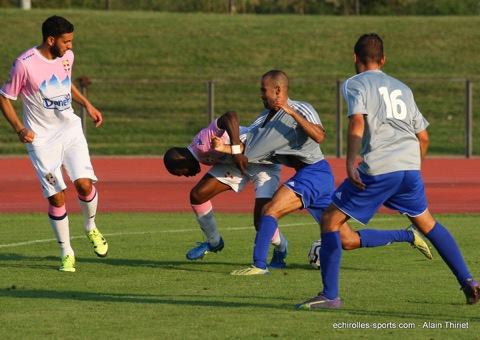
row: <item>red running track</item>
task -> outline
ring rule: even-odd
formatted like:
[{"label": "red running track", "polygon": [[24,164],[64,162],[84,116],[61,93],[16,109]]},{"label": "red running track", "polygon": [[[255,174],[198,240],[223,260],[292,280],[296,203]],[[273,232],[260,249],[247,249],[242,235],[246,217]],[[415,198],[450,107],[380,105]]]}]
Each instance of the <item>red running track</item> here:
[{"label": "red running track", "polygon": [[[169,175],[164,168],[161,157],[142,158],[132,157],[97,157],[92,160],[99,181],[97,185],[100,201],[100,211],[121,212],[163,212],[190,211],[189,200],[189,191],[200,178],[200,175],[194,178],[180,178]],[[422,170],[425,182],[430,211],[436,213],[453,213],[480,212],[480,159],[446,158],[432,158],[425,161]],[[0,185],[0,212],[45,212],[47,208],[46,200],[42,196],[35,174],[27,157],[5,157],[0,159],[2,178]],[[250,185],[244,192],[237,194],[230,192],[223,193],[213,200],[216,211],[233,212],[250,212],[253,206],[254,193]],[[345,161],[341,159],[328,159],[335,174],[337,186],[345,177]],[[67,209],[71,212],[78,212],[79,208],[72,185],[68,182],[67,197]],[[290,169],[283,169],[282,180],[286,180],[294,172]],[[385,208],[382,212],[388,212]]]}]

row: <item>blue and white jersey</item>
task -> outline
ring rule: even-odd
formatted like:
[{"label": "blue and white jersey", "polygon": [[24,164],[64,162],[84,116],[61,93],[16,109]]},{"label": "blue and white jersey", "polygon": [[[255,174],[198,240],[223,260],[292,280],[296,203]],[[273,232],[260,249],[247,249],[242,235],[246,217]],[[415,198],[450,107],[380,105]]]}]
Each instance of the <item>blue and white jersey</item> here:
[{"label": "blue and white jersey", "polygon": [[[299,161],[306,164],[313,164],[325,158],[320,148],[319,144],[309,137],[295,119],[283,110],[281,109],[273,115],[270,121],[264,124],[265,120],[269,113],[269,110],[264,110],[257,118],[251,126],[246,138],[245,153],[251,163],[261,163],[270,162],[292,166],[291,160]],[[288,104],[308,121],[315,124],[322,125],[317,111],[307,102],[294,101],[289,99]]]},{"label": "blue and white jersey", "polygon": [[356,75],[345,81],[343,88],[343,94],[348,106],[348,117],[357,114],[363,114],[365,118],[365,129],[360,154],[364,158],[359,167],[360,171],[368,175],[377,175],[404,170],[420,170],[421,157],[419,143],[416,133],[426,129],[429,124],[417,107],[411,89],[403,83],[379,70],[371,70]]}]

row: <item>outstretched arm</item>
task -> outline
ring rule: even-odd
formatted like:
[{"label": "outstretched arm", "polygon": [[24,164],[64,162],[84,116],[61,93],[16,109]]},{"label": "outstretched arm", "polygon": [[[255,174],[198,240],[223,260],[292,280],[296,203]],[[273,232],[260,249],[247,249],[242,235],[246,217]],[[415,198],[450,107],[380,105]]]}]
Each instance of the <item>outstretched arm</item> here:
[{"label": "outstretched arm", "polygon": [[239,135],[239,125],[237,113],[233,111],[226,111],[217,121],[217,126],[221,129],[226,130],[230,138],[231,144],[231,152],[233,159],[235,163],[242,173],[245,173],[246,171],[248,160],[246,156],[242,153],[243,151]]},{"label": "outstretched arm", "polygon": [[94,122],[95,123],[95,127],[99,127],[102,123],[103,121],[103,117],[100,111],[95,108],[86,97],[82,95],[82,94],[74,84],[73,83],[71,87],[73,100],[85,107],[85,108]]},{"label": "outstretched arm", "polygon": [[20,141],[23,143],[32,143],[34,139],[34,132],[26,128],[21,121],[18,116],[10,100],[2,95],[0,95],[0,108],[3,114],[9,123],[16,132]]}]

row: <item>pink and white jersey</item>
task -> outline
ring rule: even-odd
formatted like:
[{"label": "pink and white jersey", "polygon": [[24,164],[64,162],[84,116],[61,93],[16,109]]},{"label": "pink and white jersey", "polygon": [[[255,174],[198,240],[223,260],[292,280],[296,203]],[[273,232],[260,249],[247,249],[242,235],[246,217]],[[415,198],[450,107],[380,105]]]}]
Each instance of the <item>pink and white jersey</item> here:
[{"label": "pink and white jersey", "polygon": [[72,124],[79,123],[80,119],[74,112],[72,106],[71,83],[71,77],[74,55],[72,51],[67,51],[62,57],[50,60],[42,56],[35,46],[22,54],[16,59],[10,73],[9,79],[5,83],[0,90],[0,94],[15,101],[20,94],[23,102],[23,121],[25,126],[35,132],[34,145],[40,145],[46,143],[60,131]]},{"label": "pink and white jersey", "polygon": [[193,138],[192,143],[187,147],[190,151],[199,162],[206,165],[211,165],[224,162],[227,160],[228,156],[227,154],[218,152],[211,148],[211,138],[214,136],[221,138],[222,142],[225,144],[230,144],[230,139],[226,131],[217,127],[217,120],[214,120],[208,127],[203,129]]}]

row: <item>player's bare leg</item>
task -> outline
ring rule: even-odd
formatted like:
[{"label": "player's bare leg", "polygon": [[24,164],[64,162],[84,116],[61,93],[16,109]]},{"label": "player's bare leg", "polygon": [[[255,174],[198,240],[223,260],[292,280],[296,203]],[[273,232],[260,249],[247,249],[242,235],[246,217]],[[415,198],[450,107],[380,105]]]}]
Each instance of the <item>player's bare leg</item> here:
[{"label": "player's bare leg", "polygon": [[348,223],[343,223],[339,230],[343,250],[352,250],[357,249],[361,247],[361,241],[360,237],[358,233],[352,229]]},{"label": "player's bare leg", "polygon": [[78,194],[79,203],[82,211],[84,223],[83,221],[84,230],[88,238],[93,245],[95,254],[100,257],[104,257],[107,256],[108,250],[108,243],[96,226],[95,221],[98,203],[98,193],[95,186],[93,184],[91,179],[87,178],[80,178],[74,181],[74,184]]},{"label": "player's bare leg", "polygon": [[[343,250],[352,250],[364,247],[373,247],[384,246],[396,242],[406,242],[410,243],[412,247],[419,250],[423,255],[429,259],[432,259],[431,251],[428,245],[418,231],[414,228],[410,227],[406,229],[396,230],[361,229],[357,231],[353,230],[347,222],[345,222],[338,228]],[[325,214],[334,214],[328,218],[332,219],[331,223],[335,223],[335,228],[337,228],[339,223],[345,219],[345,214],[338,209],[329,208]],[[338,221],[334,220],[338,217]]]},{"label": "player's bare leg", "polygon": [[269,203],[266,204],[264,208],[263,215],[267,215],[272,217],[278,220],[279,219],[290,213],[298,210],[302,208],[302,202],[295,192],[294,192],[289,188],[285,186],[281,186],[276,192]]}]

